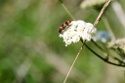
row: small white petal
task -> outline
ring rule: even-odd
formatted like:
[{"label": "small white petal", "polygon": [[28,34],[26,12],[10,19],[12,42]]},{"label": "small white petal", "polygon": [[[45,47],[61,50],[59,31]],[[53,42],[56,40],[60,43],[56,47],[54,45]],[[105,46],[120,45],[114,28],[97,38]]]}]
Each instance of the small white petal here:
[{"label": "small white petal", "polygon": [[92,33],[93,35],[96,31],[96,28],[94,28],[93,24],[89,23],[85,23],[84,21],[80,20],[76,21],[72,21],[71,23],[63,33],[58,36],[64,39],[62,40],[65,42],[65,46],[67,46],[71,44],[72,43],[76,43],[80,41],[81,38],[84,42],[84,40],[90,41],[93,37]]}]

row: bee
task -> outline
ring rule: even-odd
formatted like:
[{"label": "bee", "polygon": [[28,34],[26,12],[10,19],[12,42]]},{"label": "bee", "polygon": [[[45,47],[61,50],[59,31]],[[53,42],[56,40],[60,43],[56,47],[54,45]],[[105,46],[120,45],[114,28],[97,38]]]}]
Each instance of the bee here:
[{"label": "bee", "polygon": [[62,33],[63,30],[70,25],[71,21],[69,20],[65,22],[59,27],[59,33]]}]

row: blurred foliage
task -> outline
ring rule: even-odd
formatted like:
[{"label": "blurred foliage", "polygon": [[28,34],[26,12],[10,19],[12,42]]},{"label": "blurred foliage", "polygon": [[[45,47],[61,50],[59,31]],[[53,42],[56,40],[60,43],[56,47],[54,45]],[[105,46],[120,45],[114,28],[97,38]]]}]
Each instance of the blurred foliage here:
[{"label": "blurred foliage", "polygon": [[[0,83],[61,83],[66,75],[67,72],[82,43],[79,43],[66,47],[58,35],[58,28],[63,22],[67,20],[71,20],[71,19],[67,14],[63,8],[58,0],[0,0]],[[125,82],[124,77],[124,73],[123,69],[120,69],[113,66],[105,64],[105,63],[93,55],[88,49],[84,48],[74,67],[70,76],[67,83],[119,83],[123,83]],[[80,19],[93,23],[95,20],[99,12],[94,9],[95,8],[82,9],[80,8],[81,0],[64,0],[64,3],[76,19]],[[106,13],[107,18],[117,38],[118,37],[124,37],[124,31],[115,14],[110,6]],[[99,30],[106,30],[105,25],[103,21],[101,21],[97,26],[98,31]],[[119,1],[125,12],[125,5],[123,4],[124,0],[119,0]],[[97,50],[95,46],[91,45],[91,43],[87,44],[91,46],[96,50]],[[112,77],[109,72],[113,70],[114,71]],[[117,69],[121,70],[117,72]],[[114,82],[110,80],[114,80],[116,82]],[[111,69],[111,68],[115,68],[116,69]],[[120,76],[119,72],[121,72]],[[116,80],[117,77],[117,82]]]}]

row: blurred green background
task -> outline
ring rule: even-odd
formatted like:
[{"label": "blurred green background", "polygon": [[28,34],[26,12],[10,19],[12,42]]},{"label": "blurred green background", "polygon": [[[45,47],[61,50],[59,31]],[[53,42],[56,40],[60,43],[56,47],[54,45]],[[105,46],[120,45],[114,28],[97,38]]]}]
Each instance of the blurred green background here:
[{"label": "blurred green background", "polygon": [[[0,83],[62,83],[79,49],[82,44],[81,43],[73,44],[67,47],[66,47],[62,40],[59,36],[58,29],[61,24],[67,20],[72,20],[68,15],[62,6],[59,0],[0,0]],[[119,68],[105,63],[91,53],[88,49],[84,48],[73,69],[68,79],[67,83],[125,83],[124,70],[123,68]],[[84,20],[87,22],[95,23],[94,22],[99,12],[93,7],[86,8],[84,9],[79,6],[83,3],[83,0],[64,0],[64,3],[67,7],[73,16],[77,19]],[[118,18],[116,13],[114,11],[112,6],[110,5],[108,9],[105,14],[105,16],[108,20],[113,32],[117,38],[124,37],[124,31],[125,26],[123,26]],[[105,24],[102,19],[101,21],[97,26],[97,30],[106,30]],[[125,13],[125,0],[118,0],[121,7]],[[98,49],[89,43],[93,49],[98,50]]]}]

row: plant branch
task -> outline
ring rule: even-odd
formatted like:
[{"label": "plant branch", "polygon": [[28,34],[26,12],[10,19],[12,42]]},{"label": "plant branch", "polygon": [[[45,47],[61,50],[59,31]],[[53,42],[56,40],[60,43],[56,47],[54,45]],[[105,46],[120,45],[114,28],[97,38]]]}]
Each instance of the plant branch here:
[{"label": "plant branch", "polygon": [[[104,54],[108,55],[109,51],[108,52],[107,47],[105,51],[104,49],[95,42],[92,40],[92,41],[96,47],[97,46],[103,53]],[[114,59],[114,56],[110,55],[110,57]],[[106,51],[107,49],[108,53],[106,53]]]},{"label": "plant branch", "polygon": [[100,21],[102,16],[109,4],[110,4],[111,0],[107,0],[107,1],[102,8],[97,18],[94,23],[94,26],[96,26],[99,22]]},{"label": "plant branch", "polygon": [[75,20],[74,16],[73,16],[65,5],[62,0],[59,0],[62,6],[67,13],[72,19],[73,20]]},{"label": "plant branch", "polygon": [[[107,53],[105,53],[104,49],[101,48],[97,43],[92,40],[93,43],[102,51],[103,51],[104,54],[108,55],[106,59],[105,57],[106,62],[109,58],[109,56]],[[116,60],[120,63],[124,64],[125,66],[125,63],[121,60],[118,58],[111,55],[110,56],[111,58],[112,56],[112,59]],[[90,49],[90,51],[91,51],[91,50]],[[101,57],[101,56],[100,55],[100,57]],[[103,57],[102,56],[102,58],[103,58]],[[109,60],[109,62],[110,62],[110,61]]]},{"label": "plant branch", "polygon": [[63,82],[63,83],[67,83],[66,82],[72,69],[75,63],[81,52],[83,48],[83,46],[84,46],[86,41],[85,41],[79,50],[76,57],[75,58],[67,74]]},{"label": "plant branch", "polygon": [[122,63],[124,64],[117,64],[112,62],[107,59],[102,57],[89,47],[85,44],[86,47],[93,53],[98,57],[105,62],[110,64],[113,65],[123,67],[125,67],[125,63],[123,63],[124,62],[116,58],[113,59],[115,59]]},{"label": "plant branch", "polygon": [[104,49],[100,46],[93,40],[91,40],[93,44],[94,42],[94,45],[98,47],[101,51],[104,51]]}]

